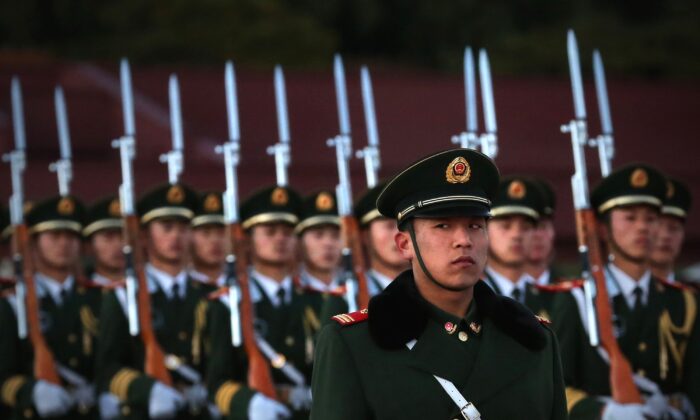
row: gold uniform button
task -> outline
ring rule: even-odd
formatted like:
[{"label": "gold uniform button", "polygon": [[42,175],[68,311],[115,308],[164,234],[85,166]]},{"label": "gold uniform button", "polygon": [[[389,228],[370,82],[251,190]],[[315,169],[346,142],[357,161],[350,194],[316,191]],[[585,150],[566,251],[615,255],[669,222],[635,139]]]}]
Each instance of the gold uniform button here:
[{"label": "gold uniform button", "polygon": [[287,336],[285,339],[285,344],[290,347],[293,346],[295,341],[293,336]]},{"label": "gold uniform button", "polygon": [[178,333],[178,337],[181,341],[185,341],[186,340],[188,335],[187,332],[183,331],[182,331]]},{"label": "gold uniform button", "polygon": [[645,377],[646,375],[646,373],[644,369],[638,369],[637,372],[638,375],[642,377]]},{"label": "gold uniform button", "polygon": [[130,407],[126,405],[125,405],[121,407],[121,414],[125,416],[129,416],[131,412]]},{"label": "gold uniform button", "polygon": [[647,349],[647,344],[644,342],[640,342],[638,346],[638,350],[641,352],[645,352]]},{"label": "gold uniform button", "polygon": [[465,331],[461,331],[458,333],[458,337],[460,341],[465,342],[469,339],[468,335]]},{"label": "gold uniform button", "polygon": [[76,343],[77,341],[77,335],[75,334],[69,334],[67,338],[69,343]]},{"label": "gold uniform button", "polygon": [[73,357],[69,359],[69,365],[72,367],[77,367],[78,365],[78,359],[75,357]]},{"label": "gold uniform button", "polygon": [[23,417],[27,418],[31,418],[33,417],[33,413],[32,409],[28,409],[30,408],[23,410]]}]

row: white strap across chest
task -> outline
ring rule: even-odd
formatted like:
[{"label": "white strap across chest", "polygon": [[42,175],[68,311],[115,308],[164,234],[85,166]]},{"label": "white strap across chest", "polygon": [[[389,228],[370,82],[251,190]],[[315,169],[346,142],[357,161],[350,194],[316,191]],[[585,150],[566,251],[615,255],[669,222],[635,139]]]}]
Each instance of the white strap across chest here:
[{"label": "white strap across chest", "polygon": [[[457,406],[465,420],[480,420],[481,418],[479,412],[473,404],[467,401],[465,397],[463,396],[452,382],[433,374],[434,377],[443,389]],[[415,339],[406,343],[407,348],[411,351],[417,342]]]}]

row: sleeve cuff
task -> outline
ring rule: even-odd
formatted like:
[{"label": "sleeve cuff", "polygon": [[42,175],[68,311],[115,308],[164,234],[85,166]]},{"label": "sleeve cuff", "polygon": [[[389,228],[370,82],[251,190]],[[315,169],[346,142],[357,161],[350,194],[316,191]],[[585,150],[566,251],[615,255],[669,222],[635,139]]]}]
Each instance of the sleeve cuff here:
[{"label": "sleeve cuff", "polygon": [[123,368],[116,373],[112,378],[109,385],[109,392],[116,396],[121,402],[125,402],[132,405],[144,405],[148,403],[150,390],[155,380],[144,374],[134,369],[127,368]]},{"label": "sleeve cuff", "polygon": [[31,391],[35,383],[34,379],[25,375],[14,375],[5,380],[0,389],[1,401],[6,405],[10,407],[27,407],[31,406]]},{"label": "sleeve cuff", "polygon": [[246,419],[248,415],[248,406],[251,399],[255,393],[255,391],[238,382],[230,381],[225,381],[218,389],[215,394],[215,402],[221,413],[229,419]]},{"label": "sleeve cuff", "polygon": [[569,414],[569,419],[599,419],[603,405],[600,401],[579,389],[571,387],[566,387],[567,410]]}]

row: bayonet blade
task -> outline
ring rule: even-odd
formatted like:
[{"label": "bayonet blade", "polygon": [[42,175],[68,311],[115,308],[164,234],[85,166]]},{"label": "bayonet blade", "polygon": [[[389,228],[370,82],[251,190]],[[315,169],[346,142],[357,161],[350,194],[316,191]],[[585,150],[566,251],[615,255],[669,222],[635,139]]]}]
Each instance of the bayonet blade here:
[{"label": "bayonet blade", "polygon": [[350,125],[345,77],[343,63],[340,54],[336,54],[334,58],[334,74],[339,123],[341,135],[350,135]]},{"label": "bayonet blade", "polygon": [[180,96],[178,80],[176,74],[171,74],[169,80],[170,120],[171,124],[172,140],[172,146],[174,151],[183,151],[183,136],[182,119],[180,101]]},{"label": "bayonet blade", "polygon": [[567,34],[567,49],[570,74],[572,86],[572,92],[574,100],[575,115],[577,120],[582,120],[586,119],[586,111],[580,63],[577,43],[574,31],[570,29]]},{"label": "bayonet blade", "polygon": [[71,156],[71,152],[69,130],[67,112],[65,103],[65,99],[62,88],[59,86],[55,88],[54,95],[55,108],[58,131],[60,151],[60,158],[70,160]]},{"label": "bayonet blade", "polygon": [[135,137],[135,117],[132,86],[129,63],[127,59],[123,58],[120,63],[120,82],[122,102],[124,128],[125,136],[130,137]]},{"label": "bayonet blade", "polygon": [[374,147],[378,147],[379,141],[377,126],[373,92],[371,77],[367,67],[363,66],[361,69],[361,76],[362,94],[368,142],[369,146]]},{"label": "bayonet blade", "polygon": [[232,61],[227,61],[225,67],[225,87],[226,93],[227,115],[229,138],[230,141],[238,141],[240,138],[239,121],[237,95],[236,81],[234,65]]},{"label": "bayonet blade", "polygon": [[613,134],[613,129],[609,105],[608,95],[604,68],[600,52],[596,49],[593,53],[593,62],[595,82],[602,130],[603,134],[609,135]]},{"label": "bayonet blade", "polygon": [[12,78],[11,85],[12,109],[13,125],[15,145],[15,149],[23,151],[26,150],[26,141],[23,108],[23,104],[21,87],[19,79],[16,76]]},{"label": "bayonet blade", "polygon": [[474,60],[472,50],[470,47],[466,47],[464,55],[464,72],[465,94],[466,119],[467,123],[467,131],[475,133],[478,129],[478,127],[476,93],[475,72]]},{"label": "bayonet blade", "polygon": [[274,81],[278,127],[279,139],[281,143],[289,143],[290,139],[287,105],[286,91],[284,74],[281,65],[276,65],[274,71]]},{"label": "bayonet blade", "polygon": [[490,67],[488,56],[485,50],[481,49],[479,52],[479,69],[481,86],[482,98],[486,132],[492,134],[497,132],[497,126],[495,108],[492,85],[492,81]]}]

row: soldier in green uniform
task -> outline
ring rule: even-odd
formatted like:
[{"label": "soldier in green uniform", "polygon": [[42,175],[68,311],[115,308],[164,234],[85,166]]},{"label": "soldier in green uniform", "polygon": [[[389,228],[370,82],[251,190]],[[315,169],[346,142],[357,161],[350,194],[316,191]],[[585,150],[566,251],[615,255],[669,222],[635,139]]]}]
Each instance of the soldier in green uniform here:
[{"label": "soldier in green uniform", "polygon": [[192,242],[191,246],[192,266],[190,274],[193,279],[210,285],[223,286],[225,280],[223,272],[223,268],[225,257],[225,242],[226,238],[221,193],[217,192],[207,192],[200,195],[191,225],[192,229]]},{"label": "soldier in green uniform", "polygon": [[299,277],[301,285],[307,289],[322,294],[333,291],[337,288],[336,277],[341,255],[340,221],[334,194],[329,191],[320,191],[305,198],[302,206],[301,219],[294,229],[299,237],[302,262]]},{"label": "soldier in green uniform", "polygon": [[647,165],[633,164],[621,168],[607,176],[592,192],[591,202],[599,221],[599,230],[607,245],[610,261],[605,268],[607,291],[611,302],[613,327],[620,349],[631,365],[637,385],[644,398],[643,404],[622,404],[612,400],[608,356],[602,347],[595,348],[588,345],[587,324],[583,319],[583,292],[579,289],[558,296],[552,314],[561,346],[562,361],[567,389],[567,402],[571,418],[616,419],[668,418],[673,415],[693,417],[693,405],[697,408],[700,401],[700,325],[696,320],[697,306],[695,297],[687,290],[652,275],[649,263],[653,242],[658,229],[660,209],[666,192],[666,183],[663,175]]},{"label": "soldier in green uniform", "polygon": [[403,272],[382,292],[370,300],[369,309],[334,317],[335,322],[324,327],[319,337],[314,370],[312,419],[431,419],[476,418],[499,419],[516,418],[561,419],[566,417],[565,398],[556,338],[548,328],[519,303],[495,294],[480,278],[487,260],[488,238],[486,227],[491,202],[497,194],[499,173],[493,162],[481,153],[464,148],[437,153],[410,166],[390,181],[378,198],[378,209],[384,216],[397,218],[400,231],[395,237],[396,246],[411,265],[411,270]]},{"label": "soldier in green uniform", "polygon": [[536,283],[534,278],[526,272],[527,257],[531,243],[530,237],[535,233],[535,229],[545,208],[545,200],[538,185],[529,178],[521,176],[511,176],[503,179],[499,185],[498,193],[492,204],[492,217],[488,223],[489,245],[489,259],[485,272],[485,281],[498,294],[510,297],[523,304],[536,314],[548,318],[553,295],[550,291]]},{"label": "soldier in green uniform", "polygon": [[94,365],[101,291],[76,274],[80,261],[81,232],[85,211],[80,201],[71,196],[60,196],[48,199],[35,205],[26,215],[26,221],[31,237],[31,247],[35,255],[35,269],[34,282],[39,304],[40,327],[49,349],[53,354],[58,372],[63,382],[59,385],[34,377],[33,362],[33,349],[29,338],[19,340],[17,326],[17,303],[14,295],[0,302],[0,385],[3,403],[12,408],[12,418],[93,418],[96,413],[96,401],[93,380],[95,374]]},{"label": "soldier in green uniform", "polygon": [[311,400],[310,383],[314,346],[314,333],[308,311],[312,297],[294,284],[293,277],[296,261],[297,239],[293,229],[298,222],[302,199],[295,191],[287,187],[269,187],[255,193],[242,202],[240,209],[241,224],[249,239],[252,265],[249,274],[250,297],[254,307],[255,327],[258,338],[258,346],[272,366],[272,377],[282,403],[273,400],[247,386],[247,359],[243,348],[232,348],[230,317],[228,299],[224,297],[210,303],[209,334],[211,352],[208,357],[209,365],[207,379],[211,398],[225,417],[235,419],[295,418],[307,418]]},{"label": "soldier in green uniform", "polygon": [[683,280],[676,278],[675,263],[680,254],[685,236],[685,223],[691,204],[691,197],[690,192],[686,185],[677,180],[669,178],[667,182],[667,188],[659,219],[658,231],[651,254],[651,265],[654,276],[673,282]]},{"label": "soldier in green uniform", "polygon": [[544,206],[532,232],[526,239],[525,245],[526,253],[526,262],[525,271],[534,279],[536,284],[541,285],[555,284],[558,280],[557,275],[552,266],[555,254],[555,243],[556,233],[554,223],[554,213],[556,205],[556,196],[549,182],[542,178],[536,177],[531,177],[532,182],[540,189],[541,195],[544,200]]},{"label": "soldier in green uniform", "polygon": [[133,337],[129,335],[125,292],[122,287],[104,297],[102,312],[102,323],[97,363],[101,391],[113,393],[121,402],[120,415],[126,418],[158,418],[179,416],[177,418],[200,418],[208,416],[206,391],[202,377],[205,368],[201,338],[205,327],[206,315],[205,296],[213,289],[189,277],[186,270],[187,254],[190,238],[190,223],[196,203],[196,193],[184,185],[176,184],[158,187],[141,198],[137,205],[142,229],[142,234],[148,258],[145,270],[150,295],[151,323],[158,343],[166,355],[166,361],[173,383],[173,388],[144,373],[144,346],[141,336]]},{"label": "soldier in green uniform", "polygon": [[113,286],[124,278],[125,261],[123,251],[122,231],[123,227],[119,199],[114,196],[97,202],[87,211],[85,226],[82,233],[86,240],[94,260],[94,270],[90,279],[96,284],[103,286]]},{"label": "soldier in green uniform", "polygon": [[[398,230],[396,220],[384,216],[377,211],[376,203],[378,196],[387,183],[381,183],[366,191],[356,202],[353,211],[360,227],[360,232],[364,249],[368,258],[368,269],[366,273],[367,285],[370,297],[378,294],[388,286],[390,282],[409,267],[397,249],[393,239]],[[332,316],[348,311],[348,306],[343,296],[330,296],[324,303],[321,313],[321,320],[323,324],[330,322]]]}]

